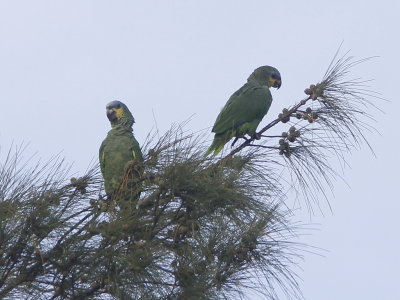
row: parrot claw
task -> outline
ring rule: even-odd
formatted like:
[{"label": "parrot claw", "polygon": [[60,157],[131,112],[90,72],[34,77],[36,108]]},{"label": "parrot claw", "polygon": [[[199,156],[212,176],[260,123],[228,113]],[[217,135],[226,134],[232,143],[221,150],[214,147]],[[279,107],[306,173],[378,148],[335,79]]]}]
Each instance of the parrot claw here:
[{"label": "parrot claw", "polygon": [[260,140],[261,138],[261,134],[255,132],[252,136],[252,138],[256,140]]},{"label": "parrot claw", "polygon": [[[234,141],[232,142],[231,147],[235,146],[233,145],[240,139],[238,138],[240,137],[235,137]],[[249,141],[251,139],[244,137],[246,136],[242,136],[242,137],[239,138],[242,138],[246,141]]]}]

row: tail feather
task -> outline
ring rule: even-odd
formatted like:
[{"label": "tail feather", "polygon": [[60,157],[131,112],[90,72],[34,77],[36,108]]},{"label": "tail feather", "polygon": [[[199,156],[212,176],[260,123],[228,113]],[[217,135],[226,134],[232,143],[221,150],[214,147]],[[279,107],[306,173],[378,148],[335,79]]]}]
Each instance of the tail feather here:
[{"label": "tail feather", "polygon": [[206,156],[211,155],[209,154],[213,153],[213,155],[217,155],[224,147],[227,141],[226,140],[224,137],[218,136],[216,135],[212,143],[206,152],[205,155]]}]

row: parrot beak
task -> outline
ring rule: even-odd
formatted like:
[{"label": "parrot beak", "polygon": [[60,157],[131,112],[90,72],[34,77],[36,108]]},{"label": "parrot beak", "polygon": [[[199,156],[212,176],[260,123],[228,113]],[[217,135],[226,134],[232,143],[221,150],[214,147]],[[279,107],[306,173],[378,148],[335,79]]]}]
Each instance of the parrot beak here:
[{"label": "parrot beak", "polygon": [[111,123],[115,122],[117,119],[117,117],[115,111],[112,109],[107,109],[106,111],[107,117]]},{"label": "parrot beak", "polygon": [[281,86],[281,80],[280,79],[276,79],[273,84],[272,86],[275,88],[279,89]]}]

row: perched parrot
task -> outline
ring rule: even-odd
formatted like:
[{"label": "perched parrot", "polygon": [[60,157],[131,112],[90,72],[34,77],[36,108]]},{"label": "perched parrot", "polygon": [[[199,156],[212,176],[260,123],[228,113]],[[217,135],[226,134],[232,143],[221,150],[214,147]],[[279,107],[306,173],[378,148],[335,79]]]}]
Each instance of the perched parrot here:
[{"label": "perched parrot", "polygon": [[281,85],[281,77],[279,71],[273,67],[269,66],[262,66],[254,70],[244,85],[231,96],[219,114],[212,129],[215,134],[213,142],[207,151],[206,156],[212,153],[215,155],[221,151],[226,143],[230,141],[233,137],[242,138],[247,134],[252,137],[255,134],[257,127],[270,108],[272,101],[272,97],[269,88],[272,87],[279,89]]},{"label": "perched parrot", "polygon": [[125,197],[129,194],[135,199],[139,198],[141,185],[136,181],[142,175],[143,171],[141,162],[143,161],[142,153],[139,144],[134,136],[132,127],[135,121],[134,118],[126,105],[119,101],[113,101],[107,104],[106,109],[107,116],[111,124],[112,129],[108,132],[107,136],[100,146],[99,153],[99,158],[101,171],[104,178],[106,195],[112,198]]}]

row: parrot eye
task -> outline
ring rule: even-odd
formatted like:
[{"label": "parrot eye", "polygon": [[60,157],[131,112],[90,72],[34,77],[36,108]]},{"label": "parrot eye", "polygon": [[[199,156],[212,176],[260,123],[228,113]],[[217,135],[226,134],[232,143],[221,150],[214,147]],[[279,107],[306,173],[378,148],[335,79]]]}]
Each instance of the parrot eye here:
[{"label": "parrot eye", "polygon": [[279,79],[279,76],[278,75],[274,73],[274,74],[271,75],[271,78],[274,79]]}]

